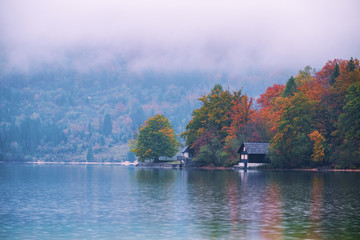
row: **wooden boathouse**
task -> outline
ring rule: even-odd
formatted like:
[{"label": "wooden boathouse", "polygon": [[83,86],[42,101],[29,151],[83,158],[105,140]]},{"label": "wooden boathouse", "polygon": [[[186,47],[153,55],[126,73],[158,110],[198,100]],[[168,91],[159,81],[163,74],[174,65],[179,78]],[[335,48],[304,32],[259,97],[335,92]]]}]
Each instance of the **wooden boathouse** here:
[{"label": "wooden boathouse", "polygon": [[182,154],[182,156],[178,156],[177,159],[181,161],[182,166],[186,167],[193,166],[193,162],[192,159],[194,155],[194,151],[189,147],[191,146],[185,146],[184,148],[180,150]]},{"label": "wooden boathouse", "polygon": [[266,156],[269,150],[269,143],[251,142],[243,142],[238,150],[238,152],[240,155],[240,163],[244,163],[244,168],[246,169],[250,163],[255,166],[258,166],[269,162],[268,158]]}]

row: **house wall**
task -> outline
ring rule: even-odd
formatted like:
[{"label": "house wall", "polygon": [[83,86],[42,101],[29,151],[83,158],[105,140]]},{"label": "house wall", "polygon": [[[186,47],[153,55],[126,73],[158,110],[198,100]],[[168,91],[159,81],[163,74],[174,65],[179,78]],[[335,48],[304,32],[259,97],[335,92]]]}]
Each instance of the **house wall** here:
[{"label": "house wall", "polygon": [[[256,168],[261,166],[267,163],[248,163],[247,166],[247,168]],[[240,168],[244,168],[244,163],[238,163],[238,167]]]},{"label": "house wall", "polygon": [[267,163],[269,162],[268,159],[267,159],[265,154],[250,154],[249,157],[249,163]]}]

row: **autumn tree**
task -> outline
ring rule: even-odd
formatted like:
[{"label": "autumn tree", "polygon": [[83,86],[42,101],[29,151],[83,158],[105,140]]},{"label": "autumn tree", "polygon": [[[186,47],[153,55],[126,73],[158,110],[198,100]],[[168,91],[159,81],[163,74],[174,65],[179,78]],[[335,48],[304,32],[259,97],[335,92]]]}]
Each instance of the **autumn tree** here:
[{"label": "autumn tree", "polygon": [[230,103],[232,103],[231,110],[229,114],[230,120],[231,121],[230,126],[226,128],[228,135],[235,138],[239,135],[240,135],[243,128],[246,124],[248,124],[251,118],[254,111],[252,108],[253,103],[253,99],[245,95],[240,96],[242,97],[237,98]]},{"label": "autumn tree", "polygon": [[169,157],[173,157],[177,153],[179,145],[175,132],[167,118],[160,114],[158,114],[153,117],[150,117],[140,129],[136,139],[135,146],[132,146],[131,150],[138,157],[139,161],[143,161],[147,159],[153,159],[156,163],[161,156]]},{"label": "autumn tree", "polygon": [[225,143],[224,148],[227,157],[229,157],[232,163],[236,162],[238,157],[237,155],[237,151],[242,142],[250,140],[252,138],[254,131],[254,126],[255,122],[250,123],[254,115],[255,110],[253,108],[253,99],[248,97],[247,95],[242,95],[232,101],[231,110],[229,114],[230,122],[230,126],[225,128],[227,131],[227,135],[225,139]]},{"label": "autumn tree", "polygon": [[308,166],[310,162],[310,157],[312,152],[311,143],[308,135],[312,132],[313,127],[314,107],[314,102],[309,100],[302,92],[299,92],[294,95],[286,105],[283,113],[278,124],[278,131],[270,143],[271,145],[271,149],[270,158],[273,165],[277,167],[284,167],[291,168],[295,167]]},{"label": "autumn tree", "polygon": [[185,133],[184,131],[181,136],[186,139],[186,144],[191,146],[195,153],[195,158],[194,160],[205,164],[226,165],[232,164],[229,154],[233,155],[237,153],[225,151],[224,147],[227,137],[230,135],[236,136],[243,125],[245,125],[250,119],[252,101],[247,96],[242,95],[241,91],[236,91],[232,93],[228,90],[224,90],[220,84],[216,84],[210,93],[199,98],[202,104],[201,108],[193,110],[192,119],[187,125]]},{"label": "autumn tree", "polygon": [[253,121],[256,121],[259,126],[255,131],[263,129],[264,133],[259,133],[259,135],[263,135],[263,141],[269,141],[276,133],[279,120],[282,114],[285,103],[288,99],[282,97],[283,92],[285,87],[284,85],[274,84],[274,85],[266,89],[265,93],[261,94],[259,98],[257,99],[257,103],[259,107],[258,111],[254,114]]},{"label": "autumn tree", "polygon": [[322,164],[324,162],[325,158],[325,138],[316,130],[315,130],[308,135],[310,139],[313,143],[313,152],[311,156],[313,162],[318,164]]},{"label": "autumn tree", "polygon": [[217,138],[225,138],[227,134],[226,128],[230,127],[230,123],[229,114],[231,112],[232,100],[239,97],[241,95],[241,91],[235,94],[236,96],[232,95],[229,91],[224,91],[221,85],[217,83],[214,87],[209,94],[202,96],[199,100],[202,104],[201,108],[193,110],[192,119],[185,127],[186,131],[182,133],[182,137],[186,139],[186,144],[198,149],[200,147],[197,143],[203,144],[198,139],[205,139],[208,137],[214,137],[209,135],[215,134]]}]

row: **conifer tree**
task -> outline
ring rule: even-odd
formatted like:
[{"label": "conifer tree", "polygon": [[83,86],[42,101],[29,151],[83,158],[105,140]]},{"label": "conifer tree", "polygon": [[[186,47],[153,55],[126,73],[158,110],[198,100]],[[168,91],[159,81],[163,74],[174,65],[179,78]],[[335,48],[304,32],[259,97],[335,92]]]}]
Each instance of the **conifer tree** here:
[{"label": "conifer tree", "polygon": [[112,123],[111,118],[109,114],[106,114],[104,119],[103,126],[103,133],[105,136],[109,136],[112,132]]},{"label": "conifer tree", "polygon": [[286,97],[291,96],[296,92],[297,88],[296,81],[295,83],[295,78],[292,76],[291,76],[286,84],[283,94],[283,97]]},{"label": "conifer tree", "polygon": [[91,124],[91,122],[89,122],[88,126],[87,129],[88,127],[89,136],[92,136],[93,132],[93,128]]},{"label": "conifer tree", "polygon": [[339,70],[339,66],[336,62],[334,69],[334,70],[330,78],[329,83],[331,85],[333,85],[335,81],[335,80],[340,74]]},{"label": "conifer tree", "polygon": [[348,63],[348,70],[350,71],[354,71],[355,69],[355,63],[353,58],[351,56],[351,58]]},{"label": "conifer tree", "polygon": [[91,144],[88,150],[86,160],[89,161],[93,161],[94,159],[93,152]]}]

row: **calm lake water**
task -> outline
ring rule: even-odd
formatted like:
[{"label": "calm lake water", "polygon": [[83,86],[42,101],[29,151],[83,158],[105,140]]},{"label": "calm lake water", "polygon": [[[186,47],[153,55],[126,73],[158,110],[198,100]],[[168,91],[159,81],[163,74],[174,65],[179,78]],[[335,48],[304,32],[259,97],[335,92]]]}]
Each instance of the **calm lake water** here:
[{"label": "calm lake water", "polygon": [[0,239],[306,239],[360,239],[360,173],[322,172],[249,171],[245,173],[241,171],[207,170],[142,169],[118,166],[91,165],[42,165],[20,164],[0,164]]}]

